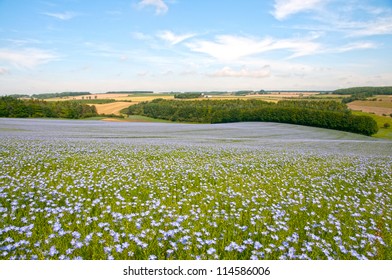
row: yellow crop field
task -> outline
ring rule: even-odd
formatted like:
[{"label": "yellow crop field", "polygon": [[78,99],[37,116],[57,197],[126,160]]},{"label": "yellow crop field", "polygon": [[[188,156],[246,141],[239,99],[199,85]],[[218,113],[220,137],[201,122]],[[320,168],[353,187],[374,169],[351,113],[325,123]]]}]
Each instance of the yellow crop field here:
[{"label": "yellow crop field", "polygon": [[112,102],[114,103],[100,104],[89,104],[96,107],[98,114],[113,114],[120,115],[120,110],[121,110],[130,106],[134,104],[136,104],[136,102]]}]

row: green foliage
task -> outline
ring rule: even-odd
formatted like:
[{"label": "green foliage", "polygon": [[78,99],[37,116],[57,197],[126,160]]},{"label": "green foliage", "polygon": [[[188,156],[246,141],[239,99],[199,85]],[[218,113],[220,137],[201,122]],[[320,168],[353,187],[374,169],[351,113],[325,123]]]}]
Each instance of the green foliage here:
[{"label": "green foliage", "polygon": [[254,93],[254,91],[250,90],[240,90],[242,91],[238,91],[234,92],[234,95],[239,96],[243,96]]},{"label": "green foliage", "polygon": [[392,95],[392,87],[354,87],[352,88],[348,88],[335,90],[333,93],[335,94],[346,95],[352,95],[349,97],[343,98],[342,102],[345,103],[349,103],[356,100],[364,100],[375,95]]},{"label": "green foliage", "polygon": [[323,100],[315,102],[314,101],[304,100],[282,100],[278,102],[278,106],[282,107],[293,108],[304,108],[318,110],[334,111],[339,112],[348,112],[349,110],[347,106],[348,105],[342,104],[342,103],[330,100]]},{"label": "green foliage", "polygon": [[142,115],[154,118],[176,121],[206,123],[221,123],[251,121],[274,122],[287,123],[319,127],[340,130],[368,135],[372,135],[378,131],[377,123],[370,117],[352,115],[345,105],[334,101],[283,101],[276,104],[258,100],[216,100],[186,101],[157,99],[150,102],[144,102],[129,107],[126,113],[129,115]]},{"label": "green foliage", "polygon": [[192,99],[199,98],[203,95],[200,93],[178,93],[180,94],[176,94],[175,93],[174,98],[179,99]]},{"label": "green foliage", "polygon": [[384,128],[389,128],[391,125],[388,123],[384,123]]},{"label": "green foliage", "polygon": [[36,99],[45,99],[63,97],[70,96],[74,96],[89,95],[92,93],[88,92],[62,92],[60,93],[50,93],[34,94],[30,97],[32,97]]},{"label": "green foliage", "polygon": [[0,98],[0,117],[12,117],[16,118],[37,117],[60,118],[65,118],[76,119],[95,116],[98,114],[94,106],[90,106],[76,102],[71,101],[53,102],[48,102],[37,100],[32,99],[28,100],[20,100],[9,96],[5,96]]},{"label": "green foliage", "polygon": [[387,86],[383,87],[356,87],[341,89],[336,90],[333,92],[334,94],[349,95],[359,94],[384,95],[392,95],[392,87],[390,86]]},{"label": "green foliage", "polygon": [[26,94],[11,94],[13,95],[8,95],[8,96],[16,98],[30,98],[30,96]]}]

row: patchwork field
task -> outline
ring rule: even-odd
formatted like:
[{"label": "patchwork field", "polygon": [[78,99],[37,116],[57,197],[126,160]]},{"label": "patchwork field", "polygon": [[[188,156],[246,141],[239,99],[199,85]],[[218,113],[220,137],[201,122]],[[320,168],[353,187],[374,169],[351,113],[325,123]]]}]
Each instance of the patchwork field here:
[{"label": "patchwork field", "polygon": [[348,107],[353,110],[366,112],[369,113],[373,113],[380,116],[385,115],[389,116],[392,112],[392,96],[377,96],[372,100],[364,100],[366,101],[359,100],[352,102],[348,104]]},{"label": "patchwork field", "polygon": [[212,125],[163,124],[157,123],[114,123],[95,121],[71,121],[22,119],[0,119],[0,259],[339,259],[392,259],[392,142],[349,133],[294,125],[269,123],[240,123]]},{"label": "patchwork field", "polygon": [[141,95],[125,94],[111,93],[105,94],[101,93],[103,94],[96,94],[77,96],[71,96],[59,98],[54,98],[46,99],[46,101],[57,101],[82,100],[86,100],[90,98],[93,100],[98,99],[113,99],[117,101],[128,101],[130,100],[137,103],[145,101],[150,101],[157,98],[172,99],[175,97],[171,95],[155,94],[139,94]]},{"label": "patchwork field", "polygon": [[115,100],[116,102],[101,104],[97,104],[93,103],[89,104],[95,106],[97,110],[98,114],[111,114],[120,115],[121,110],[130,106],[134,104],[137,104],[141,102],[150,101],[157,98],[169,99],[173,99],[175,96],[156,94],[145,94],[139,95],[125,94],[112,93],[108,94],[96,94],[80,96],[73,96],[58,98],[52,98],[45,100],[50,102],[57,101],[82,100],[89,100],[90,97],[92,101],[97,100],[104,100],[108,99]]}]

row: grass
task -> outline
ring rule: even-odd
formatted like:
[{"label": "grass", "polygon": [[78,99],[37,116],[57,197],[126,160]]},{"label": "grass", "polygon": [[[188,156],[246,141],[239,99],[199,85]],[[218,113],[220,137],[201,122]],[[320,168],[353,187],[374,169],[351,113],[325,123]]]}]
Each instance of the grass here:
[{"label": "grass", "polygon": [[148,122],[165,123],[172,123],[171,121],[159,119],[156,119],[144,116],[138,115],[131,115],[126,118],[125,119],[125,120],[135,122]]},{"label": "grass", "polygon": [[101,120],[106,118],[108,117],[99,116],[95,116],[97,117],[92,117],[81,119],[84,120]]},{"label": "grass", "polygon": [[[390,117],[385,116],[381,116],[374,114],[363,112],[357,111],[353,111],[354,116],[355,115],[362,116],[369,116],[373,118],[377,123],[379,130],[373,137],[385,139],[390,140],[392,140],[392,122],[392,118]],[[383,128],[385,123],[390,123],[391,127],[387,128]]]}]

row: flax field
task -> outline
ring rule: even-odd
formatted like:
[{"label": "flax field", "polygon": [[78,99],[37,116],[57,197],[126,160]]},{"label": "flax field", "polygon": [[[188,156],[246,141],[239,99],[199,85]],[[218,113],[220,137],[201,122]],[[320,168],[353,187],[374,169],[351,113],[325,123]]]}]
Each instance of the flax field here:
[{"label": "flax field", "polygon": [[352,259],[392,259],[392,142],[344,132],[284,124],[266,123],[239,123],[215,125],[196,125],[153,123],[111,123],[95,121],[35,120],[0,119],[0,260],[40,259],[71,260],[131,259],[140,260],[155,259],[162,260],[215,259],[219,260]]}]

